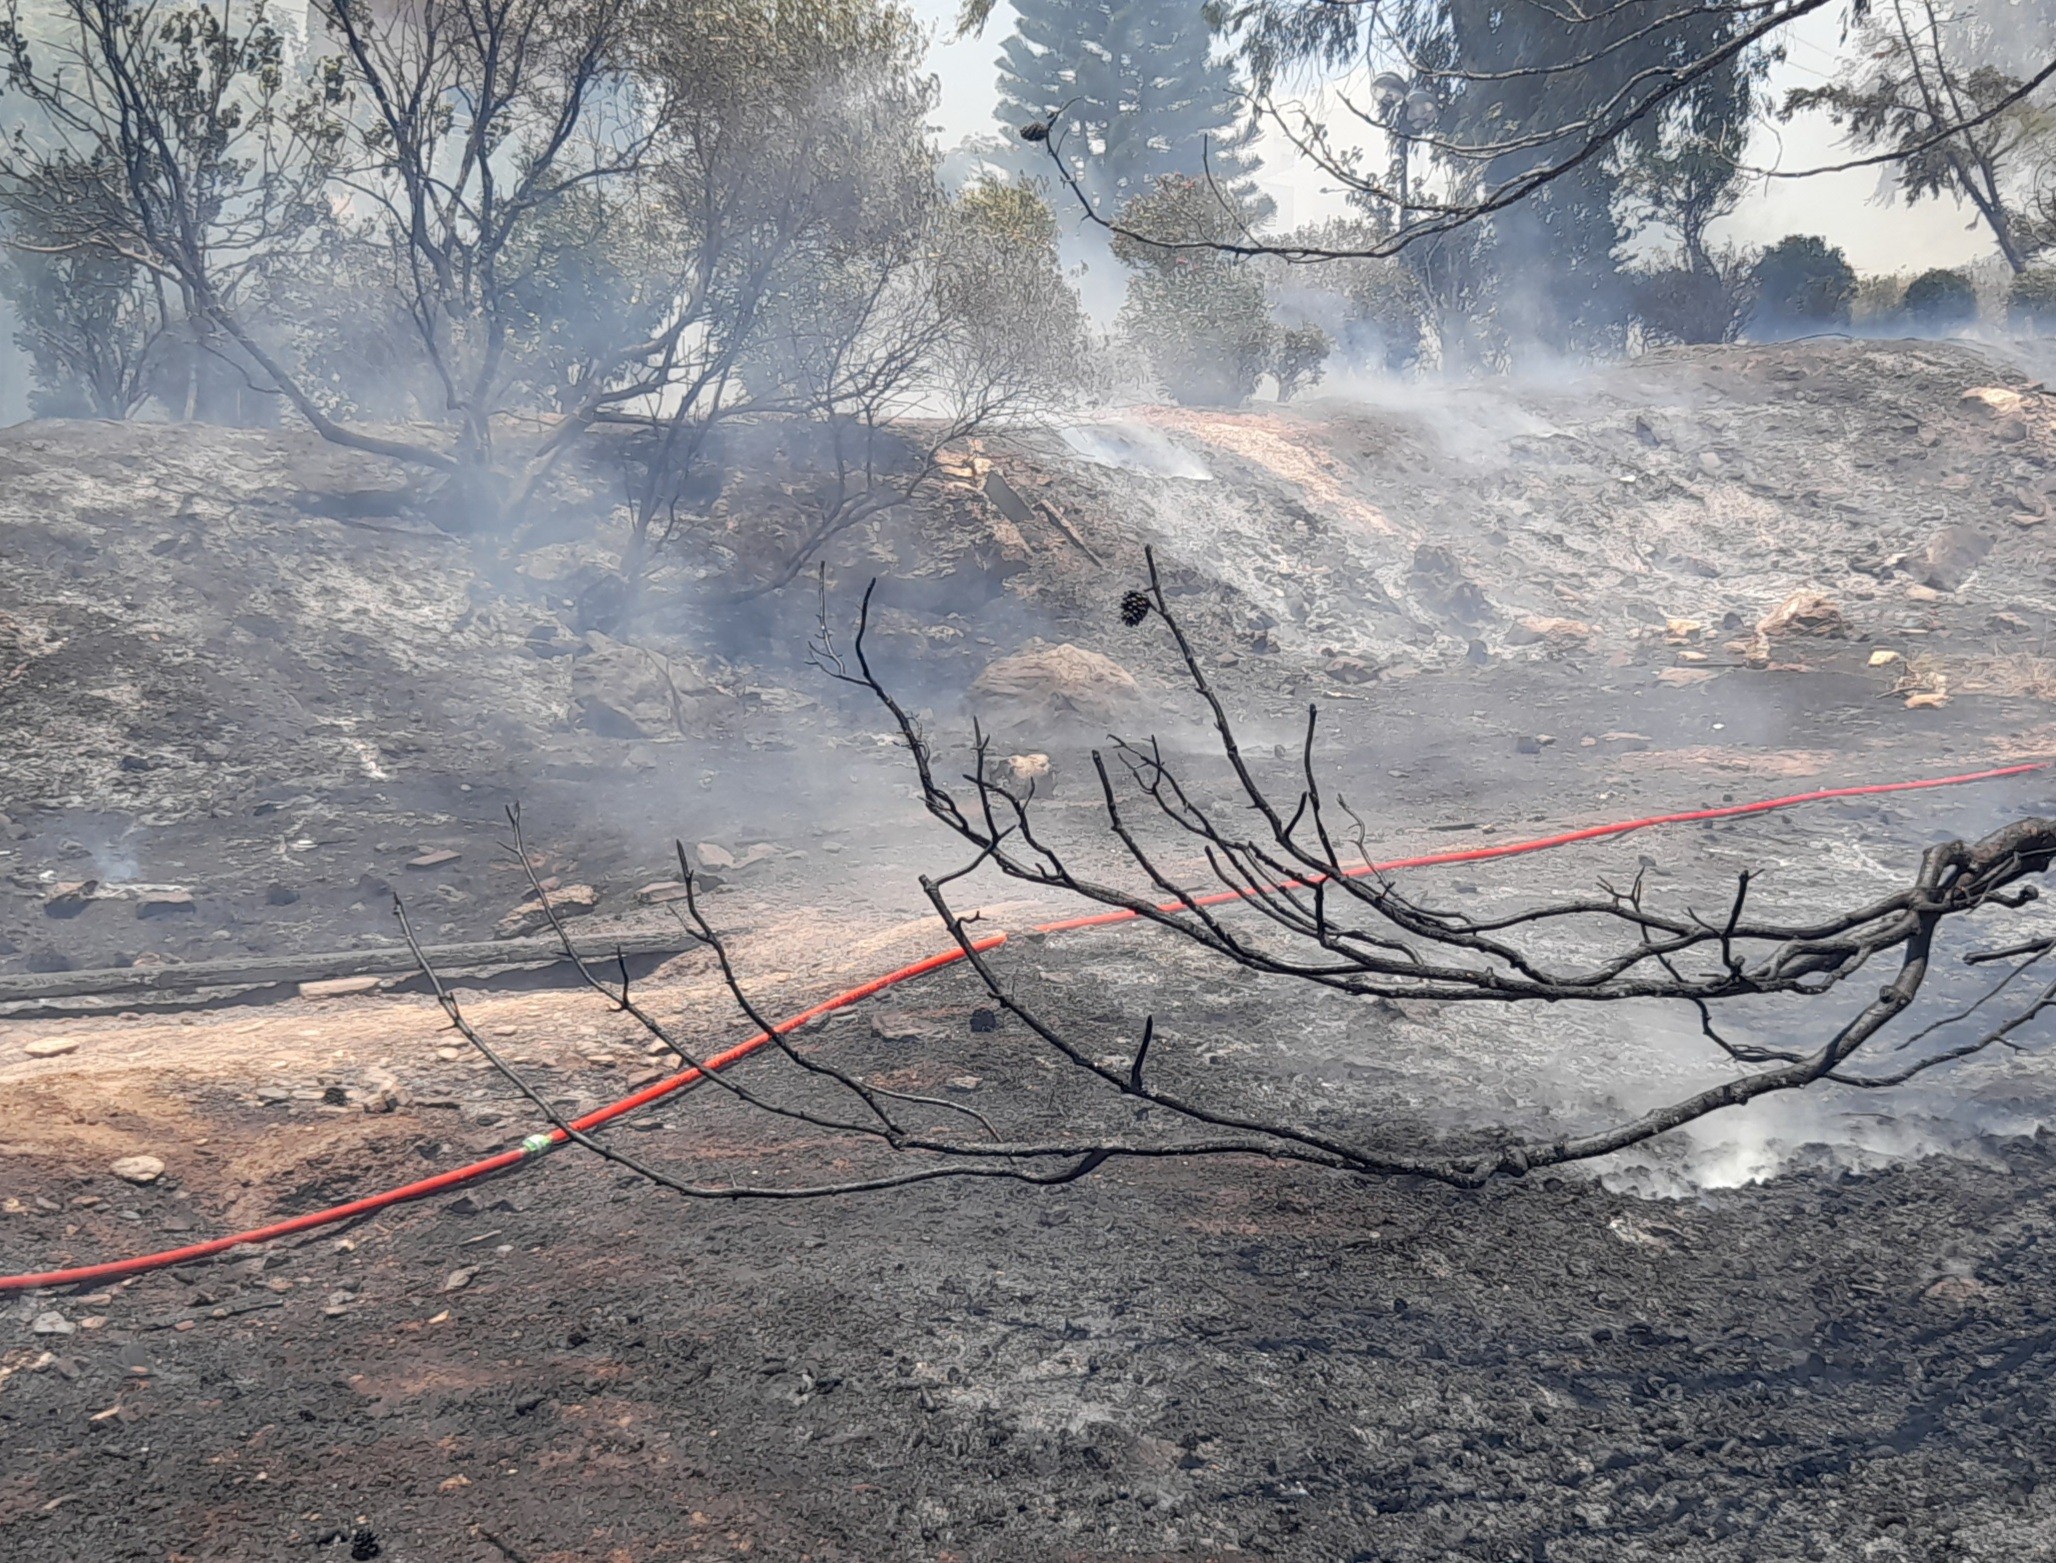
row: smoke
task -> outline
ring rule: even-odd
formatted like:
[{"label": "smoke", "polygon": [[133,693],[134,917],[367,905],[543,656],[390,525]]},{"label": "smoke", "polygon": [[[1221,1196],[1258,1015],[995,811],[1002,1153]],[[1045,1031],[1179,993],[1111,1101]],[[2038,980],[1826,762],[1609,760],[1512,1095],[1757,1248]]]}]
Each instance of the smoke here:
[{"label": "smoke", "polygon": [[1131,423],[1073,425],[1060,431],[1064,444],[1083,459],[1094,464],[1147,475],[1199,481],[1211,480],[1214,474],[1198,456],[1149,427]]}]

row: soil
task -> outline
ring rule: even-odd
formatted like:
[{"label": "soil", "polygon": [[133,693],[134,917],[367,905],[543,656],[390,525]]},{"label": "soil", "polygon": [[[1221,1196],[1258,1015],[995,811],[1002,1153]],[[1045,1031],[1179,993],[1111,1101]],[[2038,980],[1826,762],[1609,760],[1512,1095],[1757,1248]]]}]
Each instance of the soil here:
[{"label": "soil", "polygon": [[[1471,1195],[1225,1162],[1170,1162],[1049,1191],[956,1187],[816,1205],[686,1205],[562,1153],[540,1169],[361,1225],[85,1296],[32,1298],[16,1313],[62,1312],[77,1332],[10,1344],[0,1405],[9,1455],[0,1526],[19,1559],[347,1556],[367,1533],[390,1559],[961,1558],[2020,1558],[2056,1545],[2047,1487],[2056,1289],[2050,1234],[2056,1146],[2045,1132],[1986,1153],[1799,1176],[1654,1205],[1583,1179],[1542,1179]],[[173,1241],[189,1229],[316,1205],[505,1143],[508,1127],[423,1100],[384,1117],[307,1101],[256,1107],[221,1079],[275,1049],[299,1015],[177,1038],[210,1062],[201,1079],[155,1067],[12,1083],[13,1185],[37,1195],[0,1224],[8,1267]],[[970,1034],[971,986],[949,978],[893,1002],[886,1041],[856,1018],[828,1029],[838,1061],[919,1090],[974,1073],[969,1101],[1031,1100],[1054,1089],[1019,1034]],[[704,1090],[621,1137],[627,1149],[693,1177],[801,1178],[822,1162],[774,1124]],[[436,1038],[424,1004],[387,998],[324,1028],[321,1042],[423,1052]],[[477,1015],[523,1057],[572,1046],[563,997],[482,1001]],[[108,1156],[138,1144],[176,1145],[160,1184],[135,1190],[103,1173]],[[602,1090],[619,1076],[569,1059],[562,1079]]]},{"label": "soil", "polygon": [[[841,1559],[2010,1559],[2056,1555],[2047,1386],[2056,1353],[2056,1113],[2040,1037],[1887,1096],[1848,1091],[1750,1111],[1604,1166],[1467,1193],[1213,1158],[1138,1164],[1057,1189],[952,1184],[822,1203],[683,1202],[568,1150],[461,1194],[113,1287],[10,1298],[0,1320],[0,1551],[27,1560],[298,1557],[666,1563],[687,1556]],[[1115,610],[1150,541],[1261,762],[1286,768],[1309,699],[1325,710],[1317,752],[1394,853],[1493,842],[1608,818],[2043,757],[2056,747],[2041,645],[2055,612],[2040,522],[2056,422],[2030,394],[2014,428],[1960,392],[2023,377],[1956,346],[1834,343],[1656,355],[1587,383],[1454,394],[1449,407],[1153,414],[989,447],[958,485],[833,559],[832,597],[881,568],[880,664],[953,737],[977,671],[1040,640],[1110,655],[1137,679],[1135,722],[1203,776],[1204,734],[1156,623],[1122,629]],[[778,600],[739,628],[683,567],[654,583],[650,646],[691,695],[658,705],[577,606],[606,549],[420,534],[400,477],[280,434],[40,424],[0,432],[8,577],[0,585],[0,845],[0,974],[389,943],[394,889],[433,938],[482,938],[525,893],[500,811],[518,802],[540,872],[598,889],[594,928],[657,923],[636,888],[675,872],[667,841],[737,859],[708,902],[761,1006],[785,1014],[941,943],[913,876],[962,861],[916,807],[877,713],[802,668],[811,604]],[[277,992],[73,1001],[0,1021],[0,1273],[148,1251],[326,1205],[520,1142],[536,1115],[455,1041],[426,995],[399,984],[317,1002]],[[1154,1013],[1158,1067],[1210,1096],[1404,1146],[1590,1121],[1707,1072],[1690,1025],[1549,1010],[1501,1017],[1305,1000],[1132,930],[1008,945],[1007,980],[1068,1032],[1123,1058]],[[1647,872],[1665,893],[1717,903],[1742,864],[1794,909],[1904,883],[1922,846],[2056,808],[2056,778],[1833,804],[1418,878],[1423,892],[1477,906]],[[880,1082],[1054,1131],[1123,1110],[1052,1069],[1019,1026],[971,1030],[983,993],[961,972],[888,993],[803,1039]],[[647,1038],[588,994],[475,976],[461,986],[467,1014],[564,1108],[589,1108],[658,1072]],[[703,1087],[615,1130],[621,1148],[698,1182],[797,1183],[876,1170],[863,1145],[809,1134]],[[980,713],[1054,762],[1049,828],[1079,844],[1096,838],[1086,731],[1016,709]],[[697,1050],[745,1031],[697,955],[639,980]],[[1843,633],[1754,639],[1756,622],[1802,588],[1831,596]],[[1011,930],[1045,912],[982,879],[960,889]],[[805,1098],[806,1081],[764,1058],[749,1078]],[[139,1187],[109,1169],[142,1153],[167,1169]]]}]

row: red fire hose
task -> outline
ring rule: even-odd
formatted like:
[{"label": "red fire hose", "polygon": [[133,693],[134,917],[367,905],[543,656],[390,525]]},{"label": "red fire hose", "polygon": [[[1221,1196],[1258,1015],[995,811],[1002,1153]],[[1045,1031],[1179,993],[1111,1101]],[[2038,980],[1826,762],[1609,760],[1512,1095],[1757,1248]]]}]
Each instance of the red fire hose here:
[{"label": "red fire hose", "polygon": [[[0,1278],[0,1293],[105,1281],[213,1256],[244,1244],[259,1243],[341,1222],[444,1191],[520,1165],[567,1142],[562,1129],[531,1135],[516,1149],[367,1197],[258,1228],[177,1249],[95,1265]],[[1348,871],[1351,877],[1400,869],[1489,860],[1531,853],[1664,825],[1737,817],[1833,799],[1945,787],[2018,776],[2046,768],[2042,761],[1936,778],[1818,790],[1764,801],[1659,815],[1583,828],[1540,838],[1396,859]],[[810,1022],[962,960],[962,950],[952,947],[838,994],[776,1025],[776,1034],[787,1034]],[[688,1087],[702,1078],[703,1069],[689,1068],[571,1122],[573,1128],[583,1133]],[[1123,910],[1038,924],[1033,931],[1048,934],[1133,921],[1139,914]],[[769,1044],[772,1033],[760,1033],[704,1061],[706,1070],[724,1068]],[[1196,899],[1199,906],[1212,906],[1246,898],[1246,892],[1224,891]],[[974,942],[980,953],[1006,943],[1002,932]],[[1163,903],[1164,912],[1178,912],[1183,902]]]}]

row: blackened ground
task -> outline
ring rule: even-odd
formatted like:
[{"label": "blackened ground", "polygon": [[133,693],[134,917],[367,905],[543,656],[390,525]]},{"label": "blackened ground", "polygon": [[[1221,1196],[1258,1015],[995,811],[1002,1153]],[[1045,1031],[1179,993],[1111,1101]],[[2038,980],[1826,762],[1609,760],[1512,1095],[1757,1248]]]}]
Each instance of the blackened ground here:
[{"label": "blackened ground", "polygon": [[[2056,1363],[2056,1144],[2044,1135],[2000,1145],[1984,1165],[1934,1158],[1868,1176],[1797,1176],[1687,1202],[1645,1203],[1580,1180],[1535,1179],[1469,1194],[1229,1161],[1166,1162],[1050,1191],[947,1185],[826,1204],[684,1204],[565,1152],[525,1174],[357,1227],[82,1297],[24,1300],[0,1351],[0,1553],[25,1561],[385,1557],[398,1563],[668,1563],[685,1556],[803,1559],[1557,1559],[2029,1559],[2056,1553],[2049,1376]],[[245,1150],[287,1120],[337,1146],[265,1193],[267,1208],[304,1209],[499,1145],[515,1124],[423,1105],[384,1117],[196,1092],[181,1173],[138,1191],[71,1160],[11,1158],[0,1262],[10,1271],[64,1254],[129,1251],[247,1200]],[[839,1061],[899,1084],[1064,1120],[1078,1108],[1017,1027],[970,1034],[971,985],[957,977],[827,1030]],[[705,1090],[620,1142],[691,1177],[791,1181],[837,1167],[778,1124]],[[78,1326],[70,1335],[31,1335],[31,1317],[53,1308]],[[829,1146],[843,1170],[868,1165],[860,1148]],[[1089,1029],[1091,1003],[1059,1017]]]}]

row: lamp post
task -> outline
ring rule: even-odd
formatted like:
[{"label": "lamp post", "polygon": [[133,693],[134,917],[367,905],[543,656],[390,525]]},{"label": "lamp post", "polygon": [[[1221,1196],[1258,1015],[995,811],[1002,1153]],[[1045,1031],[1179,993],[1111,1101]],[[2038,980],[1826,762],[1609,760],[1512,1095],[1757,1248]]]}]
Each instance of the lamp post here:
[{"label": "lamp post", "polygon": [[1433,93],[1421,86],[1411,84],[1399,73],[1387,71],[1375,76],[1371,84],[1372,99],[1379,119],[1393,142],[1390,178],[1396,229],[1405,227],[1410,209],[1410,156],[1414,138],[1427,133],[1440,117],[1440,106]]}]

